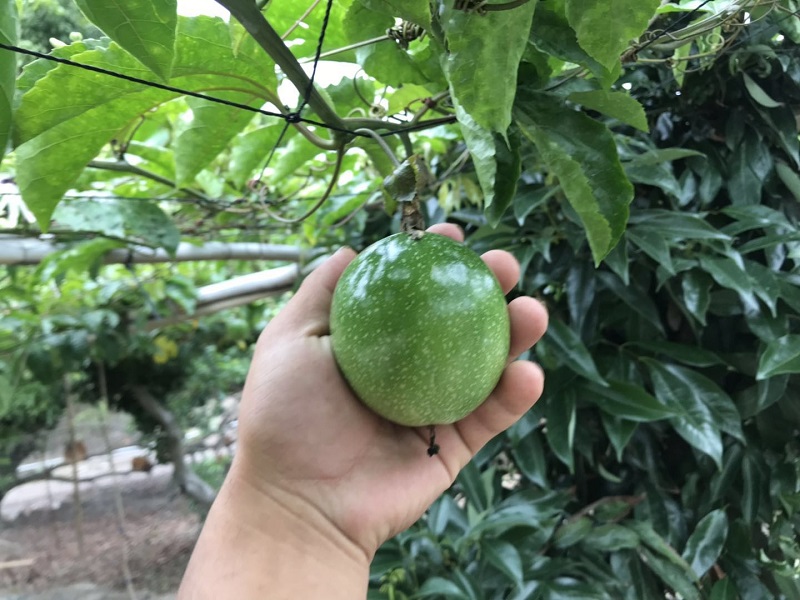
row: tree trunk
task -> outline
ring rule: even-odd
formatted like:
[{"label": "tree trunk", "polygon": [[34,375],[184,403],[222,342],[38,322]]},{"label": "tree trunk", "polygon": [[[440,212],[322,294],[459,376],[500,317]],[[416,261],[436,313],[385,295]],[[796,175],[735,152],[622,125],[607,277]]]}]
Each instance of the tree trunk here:
[{"label": "tree trunk", "polygon": [[183,440],[184,434],[174,414],[161,403],[143,386],[138,385],[131,388],[135,398],[142,407],[161,424],[168,438],[170,452],[174,466],[174,478],[182,492],[205,508],[209,509],[216,496],[216,491],[196,474],[186,462],[185,452]]}]

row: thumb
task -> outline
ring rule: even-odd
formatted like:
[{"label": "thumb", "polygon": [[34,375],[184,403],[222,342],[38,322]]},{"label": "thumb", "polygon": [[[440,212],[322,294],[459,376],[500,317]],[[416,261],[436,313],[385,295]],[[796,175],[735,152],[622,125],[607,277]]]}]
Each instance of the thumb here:
[{"label": "thumb", "polygon": [[310,274],[303,282],[294,296],[272,322],[270,327],[290,335],[315,336],[321,336],[329,333],[329,322],[332,296],[336,285],[342,273],[349,263],[355,258],[356,254],[352,249],[345,247],[339,250]]}]

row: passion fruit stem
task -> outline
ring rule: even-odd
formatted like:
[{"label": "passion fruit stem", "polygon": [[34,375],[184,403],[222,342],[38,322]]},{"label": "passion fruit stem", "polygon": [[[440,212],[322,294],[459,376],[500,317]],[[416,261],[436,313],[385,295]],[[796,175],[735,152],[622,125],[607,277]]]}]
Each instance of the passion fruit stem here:
[{"label": "passion fruit stem", "polygon": [[432,457],[438,454],[440,449],[439,445],[435,443],[436,435],[435,430],[435,426],[429,426],[429,446],[427,450],[428,456]]}]

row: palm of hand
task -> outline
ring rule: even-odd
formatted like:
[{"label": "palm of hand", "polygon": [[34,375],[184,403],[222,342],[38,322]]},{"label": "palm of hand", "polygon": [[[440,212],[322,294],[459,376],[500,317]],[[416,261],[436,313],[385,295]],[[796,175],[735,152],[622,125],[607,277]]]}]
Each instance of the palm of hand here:
[{"label": "palm of hand", "polygon": [[[310,276],[283,312],[272,322],[261,337],[245,389],[240,420],[240,455],[253,484],[268,493],[277,489],[322,514],[370,556],[384,540],[410,526],[453,481],[460,470],[486,442],[516,421],[540,395],[543,382],[540,369],[528,361],[511,363],[490,398],[477,411],[456,424],[436,427],[437,439],[443,450],[433,458],[428,457],[428,429],[397,426],[379,417],[360,403],[339,373],[329,344],[328,321],[331,294],[344,267],[354,255],[344,250]],[[511,359],[539,340],[546,326],[546,312],[531,298],[519,298],[509,305],[512,326]],[[516,282],[519,270],[510,254],[493,252],[484,257],[507,292]],[[459,239],[461,234],[454,226],[438,226],[435,231]]]}]

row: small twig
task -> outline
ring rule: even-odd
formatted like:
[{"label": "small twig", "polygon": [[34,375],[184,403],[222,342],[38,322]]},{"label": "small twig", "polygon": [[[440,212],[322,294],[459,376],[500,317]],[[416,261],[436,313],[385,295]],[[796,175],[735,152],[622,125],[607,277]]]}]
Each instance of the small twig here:
[{"label": "small twig", "polygon": [[[391,38],[387,35],[383,35],[377,37],[354,43],[349,45],[324,52],[320,54],[319,58],[322,59],[352,50],[353,50],[380,42],[391,40]],[[316,57],[308,57],[299,59],[300,65],[314,61]]]},{"label": "small twig", "polygon": [[190,196],[207,203],[214,204],[214,200],[198,191],[187,188],[180,188],[174,181],[162,176],[124,161],[109,161],[93,160],[88,163],[87,167],[111,171],[122,172],[140,176],[180,191]]},{"label": "small twig", "polygon": [[355,130],[355,133],[362,133],[371,136],[379,145],[386,155],[390,158],[395,168],[398,168],[402,165],[386,142],[376,131],[366,128],[360,128]]},{"label": "small twig", "polygon": [[[74,522],[77,542],[80,555],[85,557],[85,548],[83,526],[83,513],[81,501],[80,486],[78,478],[77,460],[74,457],[71,461],[72,468],[73,494],[73,499],[75,514]],[[69,443],[74,446],[76,441],[75,418],[75,409],[70,387],[69,378],[65,375],[63,381],[64,390],[67,412],[67,419],[69,438]]]},{"label": "small twig", "polygon": [[281,37],[282,40],[286,40],[288,37],[319,4],[320,0],[314,0],[310,6]]},{"label": "small twig", "polygon": [[337,153],[337,158],[333,173],[327,188],[318,201],[305,213],[299,217],[288,219],[272,212],[265,205],[264,210],[270,217],[282,223],[291,224],[300,223],[315,213],[325,202],[330,196],[338,181],[341,168],[346,151],[343,147]]}]

